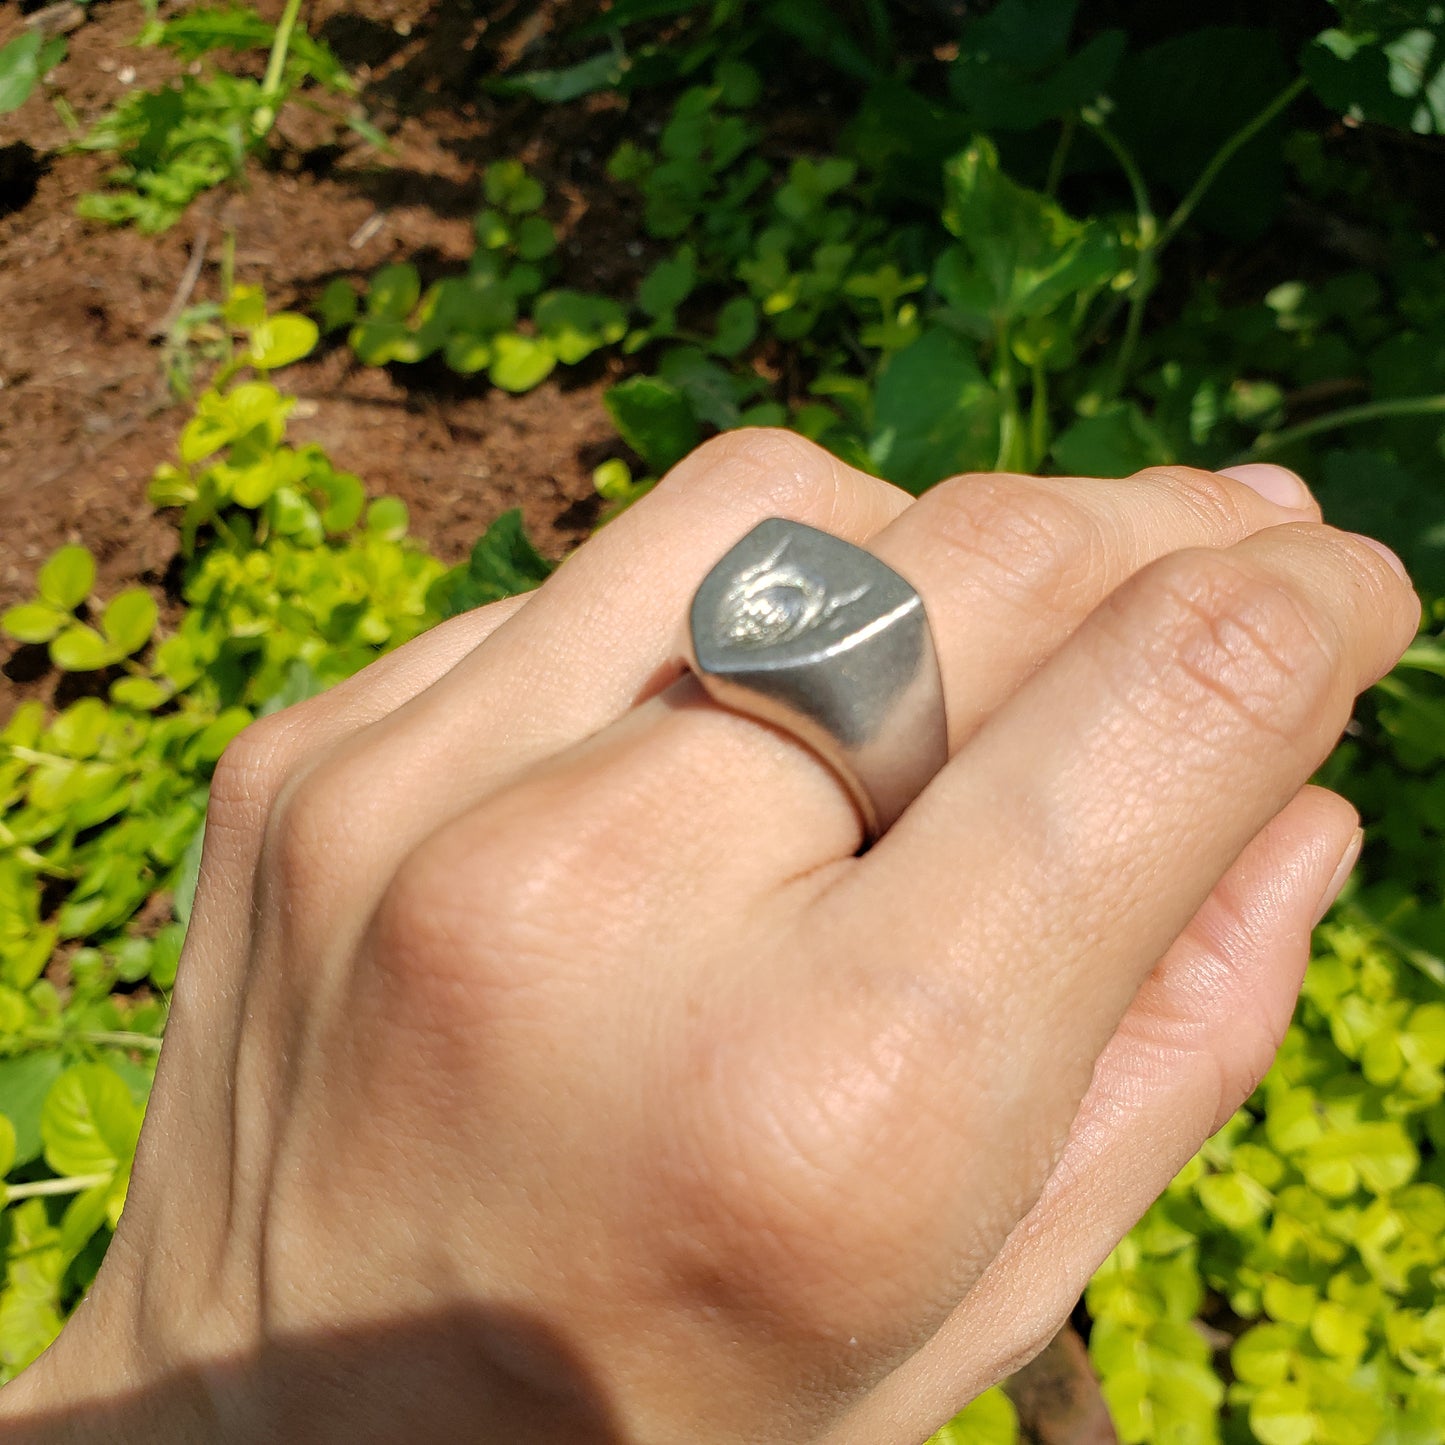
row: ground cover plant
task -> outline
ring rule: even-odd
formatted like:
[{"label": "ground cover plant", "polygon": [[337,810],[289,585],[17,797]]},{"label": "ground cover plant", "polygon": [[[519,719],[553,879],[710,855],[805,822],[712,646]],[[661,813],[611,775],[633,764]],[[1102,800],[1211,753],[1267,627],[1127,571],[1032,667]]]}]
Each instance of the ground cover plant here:
[{"label": "ground cover plant", "polygon": [[[1445,823],[1445,493],[1439,484],[1445,407],[1445,276],[1430,188],[1411,183],[1409,158],[1436,149],[1445,111],[1435,64],[1445,24],[1431,7],[1371,0],[1305,8],[1298,25],[1106,25],[1065,0],[1005,0],[959,19],[946,7],[620,0],[565,38],[549,65],[487,82],[547,107],[609,93],[642,118],[604,159],[636,210],[639,278],[612,293],[572,282],[556,195],[514,155],[493,156],[477,180],[473,256],[461,271],[418,257],[316,285],[306,314],[269,311],[259,290],[229,286],[215,309],[229,349],[154,471],[149,498],[175,522],[183,568],[163,614],[146,588],[97,595],[88,551],[60,549],[0,625],[86,687],[64,708],[22,705],[0,733],[0,1072],[1,1249],[0,1380],[42,1349],[93,1274],[118,1211],[189,904],[210,767],[249,718],[326,686],[445,615],[539,583],[550,569],[511,512],[451,571],[406,537],[406,510],[287,434],[292,402],[270,375],[326,342],[420,386],[441,374],[516,394],[605,367],[616,439],[594,478],[611,516],[709,432],[757,422],[786,425],[916,492],[956,471],[995,468],[1113,475],[1172,458],[1205,465],[1269,456],[1311,477],[1333,522],[1379,533],[1404,554],[1428,599],[1425,636],[1366,701],[1322,779],[1357,801],[1371,834],[1358,879],[1320,931],[1298,1013],[1271,1076],[1114,1253],[1085,1296],[1089,1350],[1123,1441],[1428,1445],[1445,1433],[1445,917],[1440,856]],[[846,100],[843,126],[815,126],[802,146],[772,134],[803,56],[804,83]],[[942,1440],[1012,1441],[1018,1428],[1006,1396],[991,1391]],[[1366,135],[1401,172],[1392,186],[1339,136]],[[1216,257],[1258,256],[1243,282]]]},{"label": "ground cover plant", "polygon": [[[138,39],[140,44],[167,48],[188,68],[175,80],[154,90],[135,89],[75,142],[81,148],[114,155],[119,163],[107,174],[105,188],[82,197],[78,210],[85,217],[111,223],[132,223],[145,232],[161,231],[175,223],[197,195],[243,175],[248,159],[264,147],[283,105],[308,82],[333,93],[348,94],[354,90],[349,74],[327,47],[298,26],[300,0],[288,0],[278,22],[272,26],[247,5],[197,6],[164,21],[152,18]],[[219,54],[265,57],[264,72],[259,78],[200,63]]]}]

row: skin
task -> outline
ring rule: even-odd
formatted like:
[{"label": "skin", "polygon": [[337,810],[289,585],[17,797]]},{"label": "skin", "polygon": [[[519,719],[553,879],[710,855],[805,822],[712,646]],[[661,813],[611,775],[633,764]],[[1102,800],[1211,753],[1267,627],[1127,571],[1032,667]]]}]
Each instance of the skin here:
[{"label": "skin", "polygon": [[[1264,1073],[1286,1028],[1316,922],[1359,848],[1353,808],[1306,781],[1340,735],[1356,694],[1386,672],[1417,630],[1419,605],[1397,561],[1378,544],[1325,527],[1303,483],[1274,467],[1218,475],[1170,467],[1120,481],[962,476],[915,500],[785,433],[746,432],[713,441],[571,558],[539,592],[456,618],[326,695],[248,728],[216,771],[198,899],[125,1213],[94,1290],[53,1348],[0,1397],[7,1441],[504,1441],[622,1445],[916,1442],[1047,1343],[1097,1264]],[[796,518],[870,548],[919,588],[934,628],[947,695],[952,761],[871,850],[838,778],[791,737],[712,705],[668,664],[692,590],[731,543],[768,515]]]}]

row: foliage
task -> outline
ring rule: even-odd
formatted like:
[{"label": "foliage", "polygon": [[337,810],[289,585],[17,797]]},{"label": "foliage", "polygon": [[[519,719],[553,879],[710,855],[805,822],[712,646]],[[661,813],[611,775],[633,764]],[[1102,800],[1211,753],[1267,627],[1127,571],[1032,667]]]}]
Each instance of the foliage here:
[{"label": "foliage", "polygon": [[[1416,0],[1335,0],[1335,23],[1291,55],[1269,26],[1180,25],[1156,44],[1080,19],[1077,0],[1005,0],[970,14],[925,54],[883,0],[617,0],[575,33],[581,59],[497,81],[497,88],[557,103],[606,88],[663,115],[656,132],[630,125],[607,173],[636,202],[641,273],[622,296],[573,290],[543,181],[511,160],[484,173],[473,255],[463,274],[428,277],[401,260],[356,287],[340,276],[319,297],[317,315],[368,365],[439,364],[512,392],[603,356],[617,379],[604,398],[620,442],[595,479],[612,516],[712,430],[783,423],[916,492],[954,472],[995,467],[1115,476],[1161,461],[1284,460],[1314,480],[1330,520],[1383,536],[1405,555],[1429,600],[1432,632],[1445,617],[1445,503],[1436,480],[1445,430],[1445,259],[1413,202],[1316,125],[1320,105],[1355,122],[1428,134],[1440,130],[1439,10]],[[316,328],[241,288],[211,317],[224,357],[150,491],[179,527],[186,570],[178,606],[137,587],[100,598],[85,549],[62,549],[2,625],[92,689],[54,716],[22,707],[0,737],[0,1107],[17,1137],[1,1224],[0,1379],[50,1336],[94,1269],[123,1192],[132,1122],[108,1069],[142,1101],[193,882],[207,776],[226,738],[253,715],[334,681],[443,616],[538,584],[550,569],[509,512],[452,571],[405,542],[405,512],[285,433],[290,402],[268,374],[310,350]],[[1356,799],[1371,833],[1359,879],[1321,929],[1295,1021],[1270,1077],[1125,1240],[1089,1287],[1090,1349],[1123,1440],[1166,1445],[1429,1442],[1445,1437],[1445,910],[1439,861],[1445,825],[1445,644],[1427,638],[1371,695],[1321,779]],[[775,106],[797,68],[838,82],[855,107],[812,151],[773,134]],[[196,10],[166,23],[180,56],[272,45],[249,12]],[[941,1445],[1017,1438],[1007,1398],[991,1391],[935,1439]],[[1313,250],[1274,229],[1284,194],[1329,225]],[[283,75],[332,82],[298,32]],[[1246,244],[1258,258],[1242,282],[1227,260]],[[148,901],[171,893],[175,916],[158,929]]]},{"label": "foliage", "polygon": [[16,110],[27,100],[37,84],[64,59],[67,47],[63,35],[46,40],[38,29],[29,29],[0,48],[0,115]]},{"label": "foliage", "polygon": [[[349,343],[364,363],[418,362],[439,352],[453,370],[463,374],[485,371],[492,385],[517,393],[537,387],[559,363],[575,366],[600,347],[621,340],[627,330],[625,309],[611,299],[561,288],[544,290],[546,269],[557,245],[554,228],[538,213],[545,197],[541,186],[515,161],[500,161],[487,168],[483,187],[487,204],[475,220],[478,246],[465,276],[443,278],[423,292],[416,268],[409,261],[385,267],[370,280],[361,303],[345,278],[337,278],[323,294],[317,309],[329,331],[349,325]],[[529,321],[526,330],[517,324],[525,309]]]},{"label": "foliage", "polygon": [[[1430,587],[1445,588],[1443,508],[1415,479],[1432,469],[1445,381],[1427,333],[1439,314],[1440,255],[1403,216],[1391,232],[1384,285],[1361,272],[1281,276],[1254,301],[1225,300],[1207,276],[1181,298],[1164,262],[1192,228],[1254,236],[1273,218],[1286,179],[1319,205],[1366,223],[1368,173],[1325,159],[1315,132],[1279,130],[1313,72],[1291,73],[1271,30],[1207,26],[1137,51],[1112,29],[1075,43],[1073,0],[1006,0],[965,25],[940,100],[877,70],[837,153],[778,160],[765,144],[768,73],[755,61],[769,25],[812,36],[809,6],[782,0],[750,27],[751,7],[665,5],[666,15],[695,18],[689,75],[651,149],[626,139],[609,161],[610,176],[639,195],[644,246],[657,258],[625,301],[550,286],[558,260],[543,187],[513,162],[492,165],[469,272],[423,285],[410,263],[391,264],[372,279],[360,304],[346,278],[331,283],[319,311],[367,363],[414,363],[432,355],[511,390],[528,390],[562,367],[609,349],[631,372],[605,399],[627,453],[604,462],[595,480],[612,516],[711,430],[785,422],[856,464],[918,492],[951,472],[991,468],[1113,475],[1177,458],[1209,466],[1269,454],[1319,476],[1330,515],[1393,541]],[[605,28],[613,37],[662,13],[653,6],[613,5]],[[1349,11],[1350,33],[1381,56],[1393,41]],[[1295,419],[1313,396],[1335,392],[1359,404]],[[1359,444],[1322,452],[1311,440],[1358,427]],[[1074,195],[1098,198],[1080,219],[1058,200],[1065,182]],[[851,74],[862,66],[826,44],[819,57]],[[1232,76],[1227,96],[1202,94],[1220,72]],[[857,45],[883,29],[856,14]]]},{"label": "foliage", "polygon": [[[44,1348],[94,1272],[119,1208],[189,909],[209,775],[227,742],[256,715],[333,683],[439,619],[427,596],[445,571],[406,539],[406,511],[394,498],[367,502],[359,480],[332,467],[319,448],[287,445],[285,419],[291,403],[260,376],[309,349],[316,329],[305,317],[267,314],[258,292],[241,291],[226,308],[243,339],[235,358],[198,399],[174,463],[160,467],[151,489],[158,505],[174,507],[188,557],[177,616],[161,618],[150,590],[126,588],[103,606],[93,600],[95,562],[83,547],[63,547],[40,569],[35,600],[7,612],[0,625],[20,642],[47,643],[56,667],[94,681],[89,693],[49,718],[38,702],[22,704],[0,734],[0,1156],[5,1163],[0,1255],[7,1263],[0,1294],[0,1382]],[[171,898],[165,922],[144,905]]]},{"label": "foliage", "polygon": [[141,43],[166,47],[188,64],[222,51],[267,56],[264,78],[257,79],[212,67],[195,73],[194,64],[174,82],[155,90],[132,90],[79,141],[80,148],[116,154],[121,162],[107,175],[108,189],[83,196],[78,208],[81,216],[114,224],[133,223],[145,233],[169,229],[197,195],[241,176],[248,158],[262,149],[285,100],[302,85],[312,81],[331,91],[350,93],[355,87],[332,51],[296,27],[299,0],[289,0],[279,25],[271,26],[244,4],[199,6],[147,27]]},{"label": "foliage", "polygon": [[[1124,1441],[1255,1439],[1266,1445],[1352,1445],[1441,1439],[1445,1428],[1445,1167],[1439,1152],[1445,1136],[1445,913],[1438,859],[1445,822],[1440,761],[1445,751],[1445,649],[1431,641],[1417,646],[1367,706],[1364,730],[1336,753],[1322,779],[1350,794],[1375,826],[1362,877],[1320,932],[1299,1010],[1274,1067],[1254,1097],[1176,1180],[1091,1283],[1086,1300],[1094,1321],[1091,1350]],[[1231,1323],[1216,1357],[1191,1322],[1205,1309]]]}]

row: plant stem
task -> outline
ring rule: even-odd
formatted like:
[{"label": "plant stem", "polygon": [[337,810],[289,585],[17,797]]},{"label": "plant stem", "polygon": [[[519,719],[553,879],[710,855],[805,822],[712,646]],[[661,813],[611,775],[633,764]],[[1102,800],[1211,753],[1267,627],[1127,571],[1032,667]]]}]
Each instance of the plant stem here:
[{"label": "plant stem", "polygon": [[1058,140],[1050,160],[1045,186],[1045,194],[1051,198],[1055,196],[1077,130],[1078,118],[1077,113],[1071,113],[1064,118]]},{"label": "plant stem", "polygon": [[1433,415],[1445,412],[1445,393],[1426,396],[1388,399],[1342,408],[1276,432],[1262,434],[1249,449],[1232,460],[1231,464],[1252,460],[1318,434],[1376,420],[1400,417]]},{"label": "plant stem", "polygon": [[1267,106],[1230,136],[1216,152],[1165,224],[1159,238],[1158,249],[1162,249],[1172,241],[1224,168],[1239,150],[1266,127],[1304,92],[1309,82],[1304,76],[1298,76],[1281,91]]},{"label": "plant stem", "polygon": [[[1161,227],[1154,215],[1142,174],[1129,151],[1107,126],[1098,111],[1086,110],[1080,116],[1114,155],[1128,179],[1133,192],[1140,225],[1140,253],[1136,279],[1128,293],[1129,316],[1111,382],[1110,396],[1117,396],[1126,384],[1142,330],[1144,307],[1157,279],[1159,257],[1176,237],[1231,159],[1306,90],[1308,82],[1302,75],[1293,80],[1260,111],[1226,139],[1204,167],[1194,183]],[[1120,300],[1104,314],[1099,330],[1106,332],[1124,301]]]},{"label": "plant stem", "polygon": [[280,92],[286,58],[300,9],[300,0],[287,0],[282,16],[277,26],[262,86],[262,103],[253,114],[253,128],[258,138],[269,133],[276,119],[276,101]]},{"label": "plant stem", "polygon": [[1050,446],[1047,374],[1042,362],[1035,362],[1031,368],[1030,439],[1031,456],[1028,460],[1028,466],[1031,471],[1041,463]]},{"label": "plant stem", "polygon": [[1014,457],[1020,425],[1018,389],[1014,373],[1010,341],[1005,327],[999,326],[996,332],[995,342],[997,362],[995,381],[1001,399],[999,447],[995,464],[995,471],[1012,471],[1016,465]]},{"label": "plant stem", "polygon": [[33,1026],[19,1030],[19,1037],[30,1041],[45,1043],[76,1042],[100,1046],[110,1046],[140,1049],[153,1052],[160,1051],[162,1041],[160,1037],[129,1031],[95,1031],[37,1027]]},{"label": "plant stem", "polygon": [[[1157,280],[1157,256],[1162,244],[1157,219],[1144,177],[1132,154],[1097,113],[1085,111],[1082,118],[1117,160],[1127,179],[1134,199],[1138,234],[1138,255],[1134,280],[1127,293],[1129,311],[1125,332],[1115,361],[1108,392],[1109,398],[1117,397],[1127,383],[1142,330],[1145,306]],[[1117,313],[1117,303],[1105,317],[1105,328]]]},{"label": "plant stem", "polygon": [[77,1193],[109,1182],[114,1176],[110,1173],[95,1174],[52,1179],[9,1185],[0,1184],[0,1196],[7,1204],[19,1199],[44,1196],[54,1196]]}]

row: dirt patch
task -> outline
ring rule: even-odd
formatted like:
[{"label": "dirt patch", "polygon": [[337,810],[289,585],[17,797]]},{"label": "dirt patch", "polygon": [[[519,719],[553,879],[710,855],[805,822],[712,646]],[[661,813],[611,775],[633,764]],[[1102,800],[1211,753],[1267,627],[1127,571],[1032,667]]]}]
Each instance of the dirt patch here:
[{"label": "dirt patch", "polygon": [[[630,288],[648,258],[631,240],[636,225],[601,169],[624,124],[616,99],[540,112],[530,102],[489,98],[479,82],[503,64],[535,65],[568,6],[386,3],[313,6],[311,27],[329,40],[362,84],[361,106],[392,143],[386,154],[332,121],[296,106],[285,112],[267,165],[253,168],[248,189],[203,197],[171,231],[152,238],[83,221],[74,214],[78,198],[104,181],[104,158],[63,149],[68,132],[51,98],[59,94],[87,127],[132,84],[157,84],[177,70],[173,57],[132,45],[139,21],[136,6],[97,2],[69,36],[69,56],[24,107],[0,123],[0,608],[27,596],[43,557],[63,541],[82,541],[98,554],[100,595],[138,580],[160,587],[175,549],[174,531],[151,511],[143,491],[153,468],[169,456],[185,414],[163,375],[164,323],[185,303],[218,298],[222,249],[231,237],[237,280],[263,284],[275,305],[306,306],[335,275],[365,276],[392,259],[411,259],[429,276],[459,267],[470,254],[482,167],[500,156],[521,155],[549,188],[548,215],[562,228],[561,283],[587,289]],[[457,560],[499,512],[519,505],[543,550],[558,556],[587,533],[596,515],[590,470],[617,445],[600,400],[610,375],[600,362],[516,398],[432,366],[384,371],[357,366],[345,347],[332,345],[280,376],[280,385],[299,396],[293,435],[325,444],[338,464],[409,503],[415,534],[444,559]],[[0,714],[46,685],[7,643],[0,653]],[[0,45],[18,32],[25,18],[11,7],[0,16]]]}]

